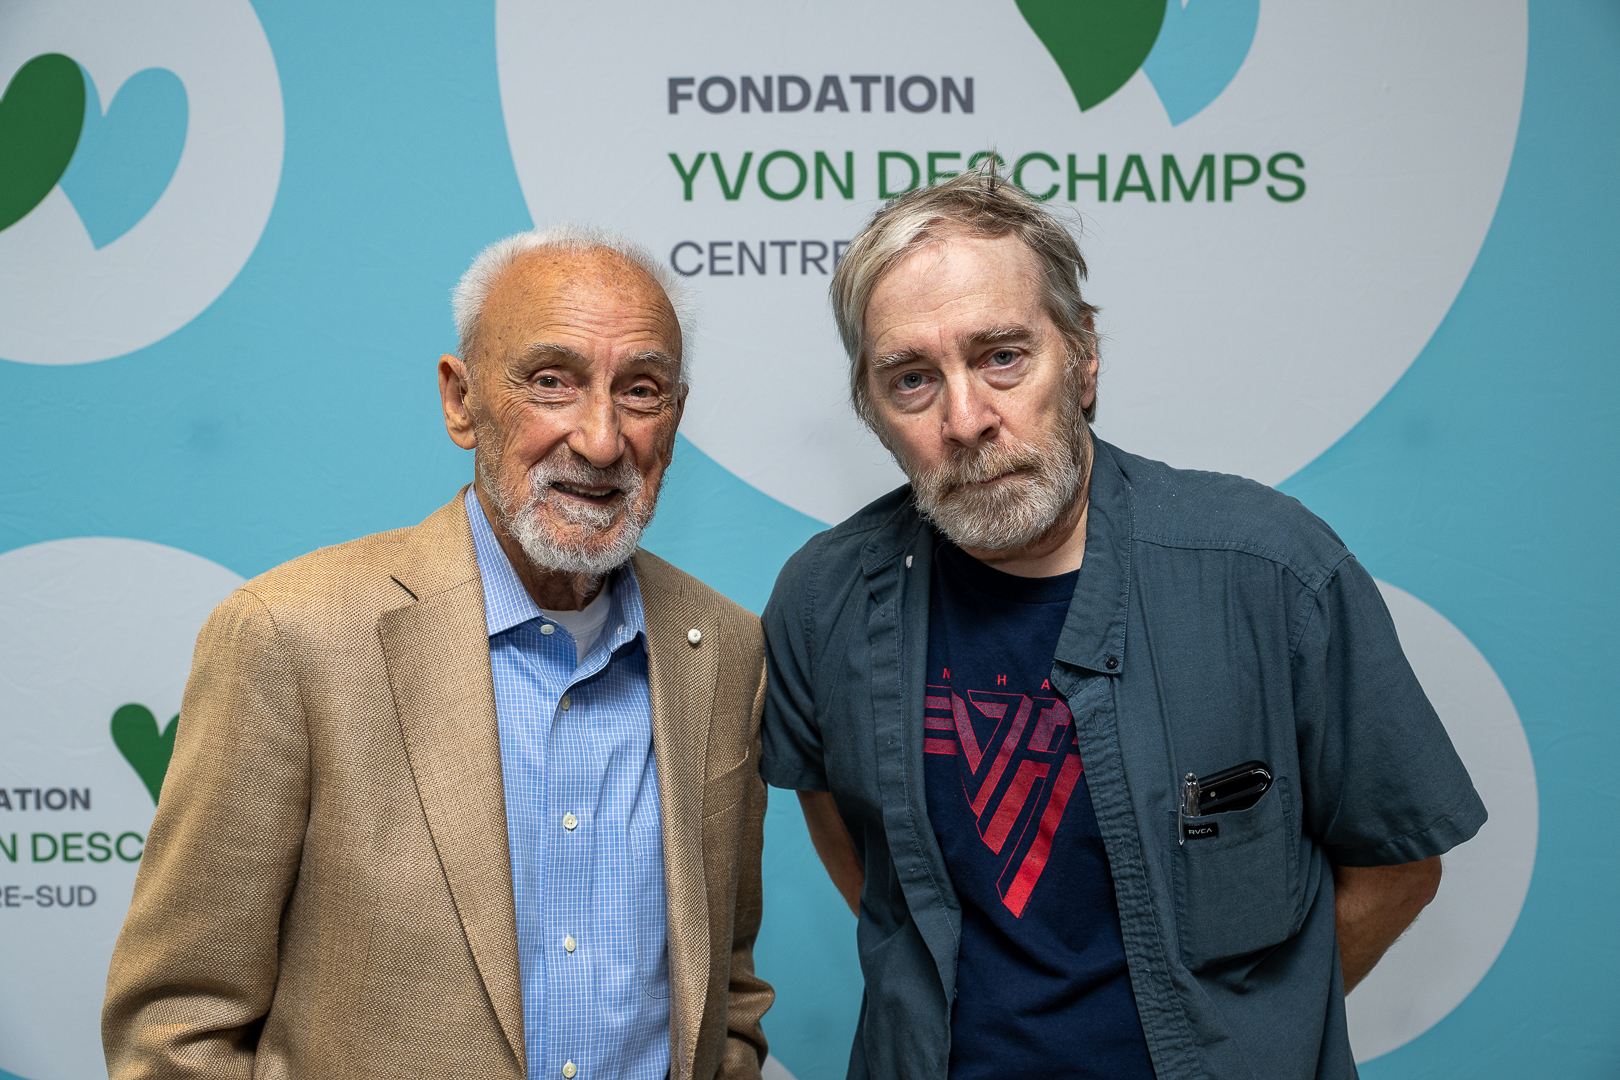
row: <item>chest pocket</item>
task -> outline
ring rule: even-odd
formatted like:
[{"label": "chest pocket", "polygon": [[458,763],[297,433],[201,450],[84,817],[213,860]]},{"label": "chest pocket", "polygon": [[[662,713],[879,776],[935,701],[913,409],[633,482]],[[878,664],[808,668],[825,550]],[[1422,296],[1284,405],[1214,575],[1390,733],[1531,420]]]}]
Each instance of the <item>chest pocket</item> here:
[{"label": "chest pocket", "polygon": [[[1172,849],[1181,958],[1189,970],[1197,971],[1212,964],[1280,944],[1297,930],[1299,912],[1296,829],[1290,829],[1288,778],[1280,776],[1252,808],[1187,820],[1216,825],[1216,835],[1194,836]],[[1169,814],[1172,829],[1177,828],[1177,814]]]}]

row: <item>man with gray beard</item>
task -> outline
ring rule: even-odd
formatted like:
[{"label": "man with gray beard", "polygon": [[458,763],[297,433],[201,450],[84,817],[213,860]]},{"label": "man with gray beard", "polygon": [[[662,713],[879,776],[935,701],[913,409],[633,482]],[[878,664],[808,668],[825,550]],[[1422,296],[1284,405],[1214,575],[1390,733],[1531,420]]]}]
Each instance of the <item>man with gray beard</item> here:
[{"label": "man with gray beard", "polygon": [[1376,586],[1331,530],[1292,499],[1240,478],[1183,471],[1127,453],[1092,436],[1099,358],[1080,251],[1062,222],[988,167],[894,199],[856,236],[833,276],[833,307],[849,358],[853,405],[911,481],[810,542],[785,566],[764,616],[770,670],[761,772],[770,784],[797,790],[816,849],[853,912],[866,989],[848,1075],[966,1080],[1019,1076],[1107,1078],[1353,1078],[1343,999],[1436,893],[1440,853],[1475,834],[1486,811],[1403,655]]},{"label": "man with gray beard", "polygon": [[215,611],[200,636],[169,769],[110,976],[102,1028],[113,1078],[241,1076],[757,1080],[766,1052],[760,1021],[773,993],[753,972],[752,947],[761,917],[760,855],[766,790],[757,773],[765,674],[760,620],[637,546],[654,510],[688,391],[681,290],[664,266],[624,239],[567,227],[500,240],[480,254],[452,294],[460,349],[437,364],[443,414],[451,440],[475,453],[475,482],[420,525],[315,552],[250,581]]}]

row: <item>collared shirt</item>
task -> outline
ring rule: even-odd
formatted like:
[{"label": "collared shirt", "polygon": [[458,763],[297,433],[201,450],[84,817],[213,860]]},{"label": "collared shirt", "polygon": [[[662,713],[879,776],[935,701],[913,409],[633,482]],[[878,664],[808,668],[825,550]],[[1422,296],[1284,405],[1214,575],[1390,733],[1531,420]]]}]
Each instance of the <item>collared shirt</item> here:
[{"label": "collared shirt", "polygon": [[[1055,654],[1050,681],[1070,710],[1114,884],[1132,990],[1157,1077],[1233,1080],[1354,1077],[1336,945],[1331,866],[1402,864],[1436,855],[1473,836],[1486,817],[1483,805],[1406,660],[1375,584],[1328,527],[1289,497],[1240,478],[1171,469],[1096,441],[1085,554]],[[857,939],[867,989],[850,1075],[944,1078],[947,1068],[962,911],[928,817],[923,767],[930,580],[937,537],[902,488],[807,544],[785,567],[764,617],[771,676],[764,718],[762,773],[776,787],[832,791],[865,866]],[[1267,763],[1274,783],[1253,807],[1202,818],[1199,830],[1184,834],[1176,813],[1184,775],[1206,776],[1253,759]]]},{"label": "collared shirt", "polygon": [[528,1078],[659,1080],[669,1068],[669,993],[661,820],[652,734],[644,613],[634,570],[626,563],[603,586],[612,591],[607,625],[588,655],[580,659],[568,630],[545,616],[524,589],[470,488],[465,496],[485,598],[515,899]]}]

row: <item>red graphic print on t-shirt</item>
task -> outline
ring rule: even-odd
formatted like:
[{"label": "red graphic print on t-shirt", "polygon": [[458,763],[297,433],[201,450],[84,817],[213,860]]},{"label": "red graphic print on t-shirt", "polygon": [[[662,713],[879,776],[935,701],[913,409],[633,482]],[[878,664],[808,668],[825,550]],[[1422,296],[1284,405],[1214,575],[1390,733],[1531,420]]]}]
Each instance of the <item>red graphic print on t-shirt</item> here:
[{"label": "red graphic print on t-shirt", "polygon": [[928,685],[925,700],[925,753],[957,756],[963,795],[973,813],[981,841],[1003,861],[996,889],[1008,911],[1020,917],[1048,861],[1056,832],[1083,768],[1074,734],[1070,710],[1060,698],[994,691],[967,691],[965,699],[947,685]]}]

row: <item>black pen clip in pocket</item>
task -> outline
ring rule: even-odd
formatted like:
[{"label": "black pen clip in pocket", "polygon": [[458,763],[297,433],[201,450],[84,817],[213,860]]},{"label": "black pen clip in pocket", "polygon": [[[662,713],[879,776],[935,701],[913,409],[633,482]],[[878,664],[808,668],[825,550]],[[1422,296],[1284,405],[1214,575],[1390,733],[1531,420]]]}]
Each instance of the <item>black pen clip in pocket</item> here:
[{"label": "black pen clip in pocket", "polygon": [[1184,845],[1187,840],[1219,836],[1219,823],[1215,821],[1198,821],[1203,816],[1245,810],[1253,807],[1271,786],[1273,778],[1269,768],[1264,762],[1253,760],[1201,778],[1189,773],[1184,777],[1178,813],[1178,842]]}]

